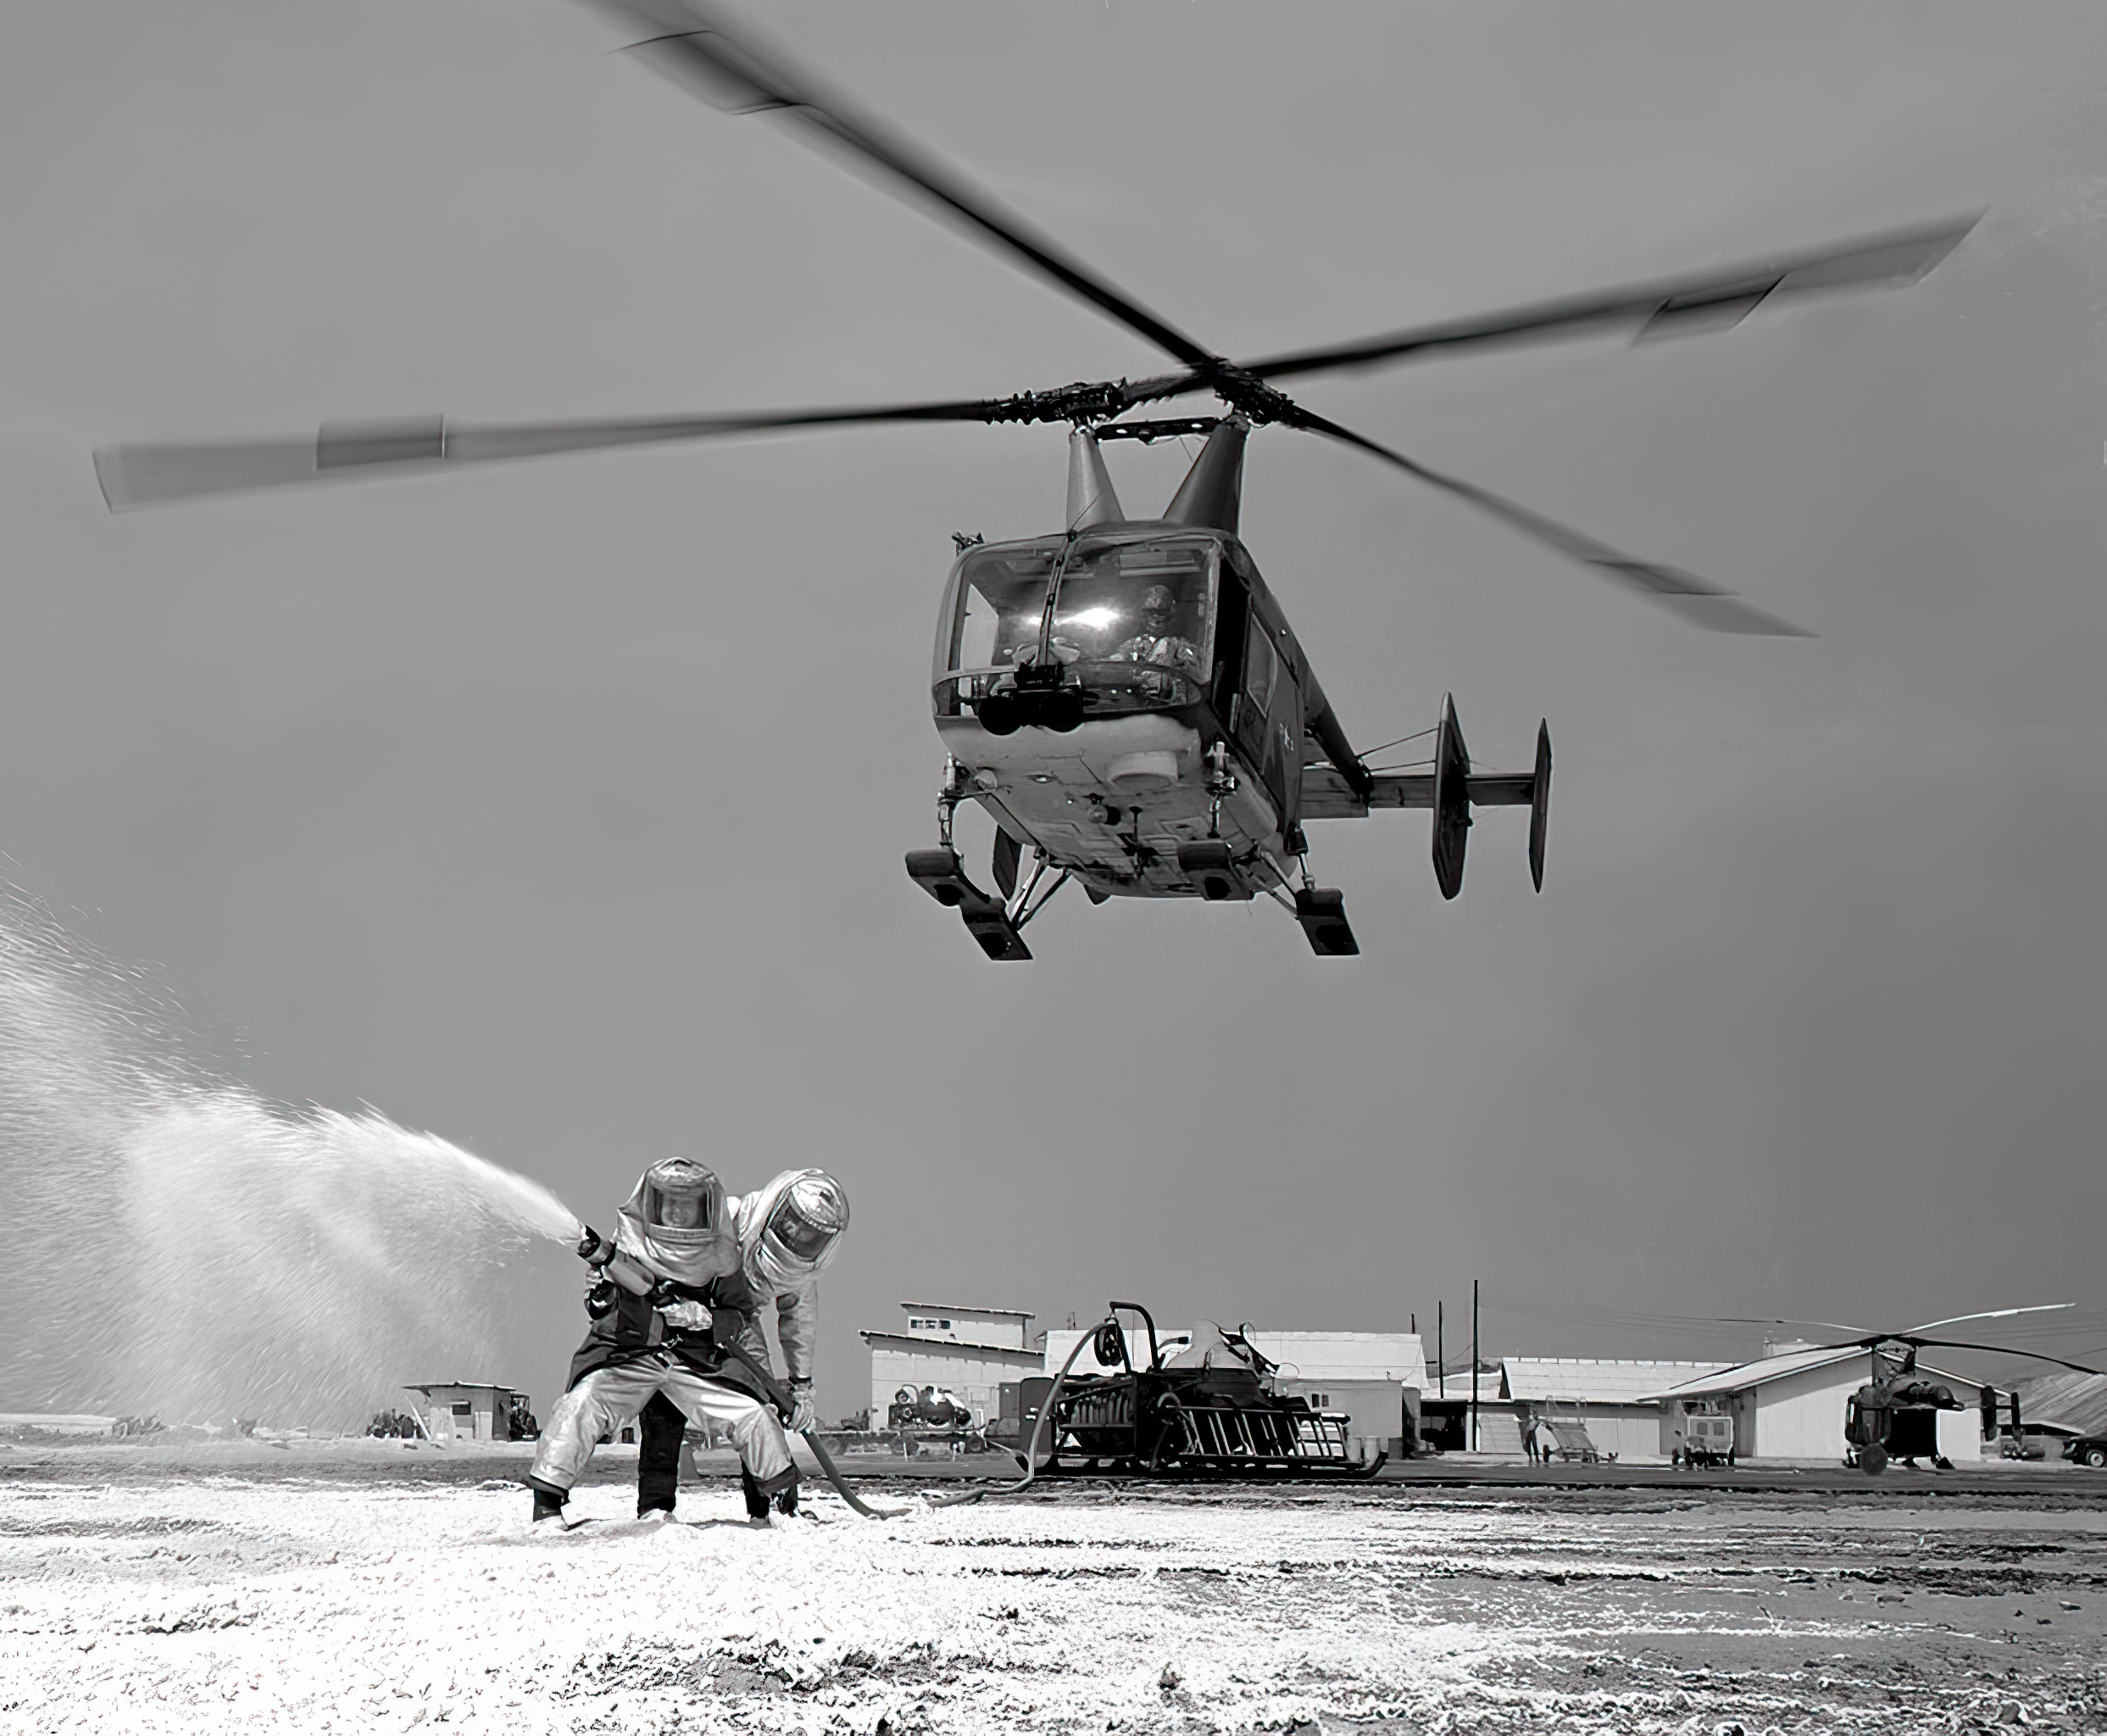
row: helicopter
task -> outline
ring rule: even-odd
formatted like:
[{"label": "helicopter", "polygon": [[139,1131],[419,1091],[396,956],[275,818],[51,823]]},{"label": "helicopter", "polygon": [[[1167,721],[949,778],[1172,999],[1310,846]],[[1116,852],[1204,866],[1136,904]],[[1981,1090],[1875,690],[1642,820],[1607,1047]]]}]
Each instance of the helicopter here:
[{"label": "helicopter", "polygon": [[[1253,431],[1271,427],[1320,435],[1404,472],[1705,630],[1776,637],[1809,635],[1693,572],[1643,559],[1354,431],[1287,395],[1278,381],[1613,334],[1639,342],[1727,331],[1757,309],[1844,290],[1901,287],[1921,281],[1970,233],[1981,212],[1749,263],[1240,362],[1216,352],[1135,299],[948,163],[878,120],[709,0],[591,0],[634,36],[627,51],[720,111],[770,115],[1148,341],[1177,364],[1170,372],[969,400],[553,422],[461,426],[440,418],[322,425],[314,435],[248,442],[117,445],[96,451],[97,478],[112,511],[310,481],[400,474],[587,450],[831,426],[969,422],[1069,426],[1066,521],[1050,536],[993,542],[961,534],[938,614],[930,704],[947,761],[937,801],[937,843],[906,855],[909,878],[961,919],[990,960],[1029,960],[1022,931],[1072,879],[1098,904],[1115,897],[1279,902],[1321,957],[1359,954],[1342,893],[1312,879],[1306,823],[1408,808],[1431,810],[1432,869],[1444,899],[1459,895],[1475,809],[1526,807],[1531,880],[1542,891],[1553,760],[1547,721],[1528,771],[1482,771],[1466,748],[1452,696],[1443,699],[1426,759],[1389,766],[1354,747],[1304,648],[1238,533],[1244,455]],[[1121,506],[1102,451],[1107,442],[1201,439],[1187,477],[1159,514],[1130,518]],[[970,801],[994,821],[991,893],[970,876],[953,839],[955,810]],[[1224,414],[1168,418],[1133,412],[1204,393]]]},{"label": "helicopter", "polygon": [[[1860,1333],[1856,1327],[1835,1322],[1773,1320],[1736,1321],[1741,1324],[1815,1326],[1856,1335],[1830,1344],[1808,1347],[1812,1350],[1863,1349],[1870,1354],[1869,1380],[1846,1399],[1844,1466],[1876,1475],[1898,1460],[1914,1467],[1918,1458],[1929,1458],[1937,1469],[1954,1468],[1938,1446],[1937,1414],[1967,1408],[1949,1385],[1919,1369],[1918,1353],[1926,1348],[1959,1349],[2031,1358],[2080,1372],[2095,1374],[2102,1371],[2038,1351],[1926,1336],[1940,1328],[1968,1322],[2065,1310],[2075,1305],[2061,1303],[1993,1310],[1947,1317],[1897,1333]],[[1986,1396],[1986,1435],[1991,1428]]]}]

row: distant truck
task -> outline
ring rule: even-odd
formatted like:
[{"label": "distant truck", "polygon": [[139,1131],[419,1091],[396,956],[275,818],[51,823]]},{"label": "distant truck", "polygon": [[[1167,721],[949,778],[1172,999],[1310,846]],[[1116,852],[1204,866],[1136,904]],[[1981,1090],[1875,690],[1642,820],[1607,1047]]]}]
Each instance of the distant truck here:
[{"label": "distant truck", "polygon": [[2062,1455],[2074,1463],[2097,1469],[2107,1468],[2107,1434],[2076,1435],[2065,1442],[2062,1448]]},{"label": "distant truck", "polygon": [[1693,1466],[1724,1464],[1731,1468],[1735,1466],[1734,1421],[1732,1415],[1694,1412],[1684,1418],[1685,1439],[1675,1454],[1674,1463]]}]

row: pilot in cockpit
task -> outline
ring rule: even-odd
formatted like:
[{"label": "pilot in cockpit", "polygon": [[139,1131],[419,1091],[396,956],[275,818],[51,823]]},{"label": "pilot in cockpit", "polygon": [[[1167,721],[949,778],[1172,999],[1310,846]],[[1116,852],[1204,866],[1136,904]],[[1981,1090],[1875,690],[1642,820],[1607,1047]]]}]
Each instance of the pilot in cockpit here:
[{"label": "pilot in cockpit", "polygon": [[1143,598],[1141,610],[1142,631],[1120,643],[1111,654],[1114,659],[1148,665],[1155,670],[1196,676],[1198,672],[1198,652],[1192,640],[1171,632],[1177,609],[1177,597],[1168,585],[1159,584],[1152,587]]}]

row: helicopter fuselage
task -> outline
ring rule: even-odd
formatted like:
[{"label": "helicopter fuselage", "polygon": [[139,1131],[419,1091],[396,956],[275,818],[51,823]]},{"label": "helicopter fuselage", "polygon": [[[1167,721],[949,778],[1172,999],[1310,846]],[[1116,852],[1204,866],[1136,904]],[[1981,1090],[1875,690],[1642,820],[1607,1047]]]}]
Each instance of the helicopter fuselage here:
[{"label": "helicopter fuselage", "polygon": [[[953,568],[940,618],[932,687],[933,716],[964,796],[979,802],[1002,831],[1102,897],[1244,897],[1286,884],[1300,843],[1298,826],[1306,719],[1316,686],[1306,657],[1242,542],[1231,531],[1168,520],[1126,521],[1087,531],[967,548]],[[1230,882],[1198,877],[1179,864],[1180,847],[1214,839],[1225,845],[1237,870]]]}]

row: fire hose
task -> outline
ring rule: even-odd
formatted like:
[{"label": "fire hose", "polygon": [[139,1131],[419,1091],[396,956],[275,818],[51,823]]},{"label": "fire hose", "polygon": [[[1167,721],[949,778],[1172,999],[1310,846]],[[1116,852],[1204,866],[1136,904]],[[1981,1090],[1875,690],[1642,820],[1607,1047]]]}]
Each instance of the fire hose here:
[{"label": "fire hose", "polygon": [[[814,1428],[803,1431],[802,1436],[826,1475],[851,1509],[864,1517],[876,1520],[901,1516],[906,1509],[878,1510],[867,1505],[850,1489]],[[720,1341],[717,1348],[738,1361],[754,1378],[787,1424],[796,1408],[785,1391],[775,1380],[770,1372],[735,1342]]]},{"label": "fire hose", "polygon": [[[930,1506],[939,1507],[973,1503],[990,1495],[1009,1495],[1022,1493],[1034,1480],[1039,1449],[1045,1430],[1054,1412],[1068,1374],[1085,1347],[1091,1344],[1103,1329],[1103,1325],[1080,1337],[1062,1365],[1042,1406],[1026,1448],[1021,1456],[1025,1474],[1015,1483],[998,1487],[925,1498]],[[1107,1322],[1117,1327],[1117,1315],[1108,1315]]]}]

